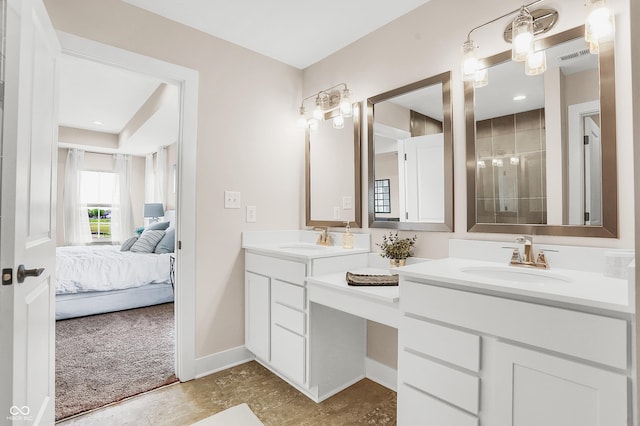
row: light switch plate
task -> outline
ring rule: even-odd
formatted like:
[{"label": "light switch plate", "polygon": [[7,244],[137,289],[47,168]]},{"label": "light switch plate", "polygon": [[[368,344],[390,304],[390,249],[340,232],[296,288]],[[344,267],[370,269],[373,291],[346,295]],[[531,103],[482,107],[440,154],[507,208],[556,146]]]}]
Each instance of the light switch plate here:
[{"label": "light switch plate", "polygon": [[239,209],[241,206],[241,196],[240,192],[230,191],[225,191],[224,196],[224,209]]},{"label": "light switch plate", "polygon": [[257,220],[257,210],[256,206],[246,206],[246,222],[249,223],[255,223]]},{"label": "light switch plate", "polygon": [[350,196],[343,196],[343,209],[346,210],[352,209],[353,207],[352,197]]}]

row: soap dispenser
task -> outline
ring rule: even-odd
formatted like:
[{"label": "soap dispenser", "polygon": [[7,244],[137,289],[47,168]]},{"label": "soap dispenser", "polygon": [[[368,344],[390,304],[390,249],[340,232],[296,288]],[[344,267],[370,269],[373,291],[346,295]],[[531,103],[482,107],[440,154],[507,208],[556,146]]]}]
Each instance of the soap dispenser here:
[{"label": "soap dispenser", "polygon": [[353,248],[354,240],[354,236],[351,232],[350,228],[349,221],[346,221],[346,226],[345,231],[342,237],[342,244],[343,248],[348,249],[349,249]]}]

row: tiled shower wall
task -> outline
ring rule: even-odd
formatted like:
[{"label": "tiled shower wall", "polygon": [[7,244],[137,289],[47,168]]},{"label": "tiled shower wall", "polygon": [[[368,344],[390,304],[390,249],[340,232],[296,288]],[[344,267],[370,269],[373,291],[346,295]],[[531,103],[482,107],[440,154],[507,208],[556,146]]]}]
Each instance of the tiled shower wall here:
[{"label": "tiled shower wall", "polygon": [[545,224],[547,220],[546,185],[546,154],[544,109],[537,109],[520,113],[478,121],[476,125],[477,185],[477,223],[512,223]]}]

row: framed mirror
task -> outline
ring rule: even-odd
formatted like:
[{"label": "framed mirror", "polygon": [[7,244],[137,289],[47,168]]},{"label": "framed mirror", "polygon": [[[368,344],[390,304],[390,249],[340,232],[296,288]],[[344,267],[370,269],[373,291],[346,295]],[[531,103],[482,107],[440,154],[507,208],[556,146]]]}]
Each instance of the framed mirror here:
[{"label": "framed mirror", "polygon": [[343,128],[334,128],[331,112],[327,113],[324,121],[319,122],[315,128],[308,127],[306,133],[305,166],[306,208],[306,226],[344,227],[347,220],[352,227],[361,227],[362,208],[361,203],[361,142],[360,103],[354,103],[352,116],[344,119]]},{"label": "framed mirror", "polygon": [[579,27],[539,40],[535,48],[546,52],[547,70],[543,74],[527,76],[522,63],[512,62],[510,51],[481,60],[488,71],[489,84],[475,89],[472,82],[465,82],[467,185],[467,222],[469,232],[506,233],[618,238],[618,207],[616,153],[615,77],[613,41],[599,44],[599,53],[590,53],[590,46],[584,41],[584,27]]},{"label": "framed mirror", "polygon": [[453,228],[453,164],[452,109],[450,97],[450,72],[446,72],[381,94],[368,99],[368,179],[369,223],[370,227],[410,230],[451,232]]}]

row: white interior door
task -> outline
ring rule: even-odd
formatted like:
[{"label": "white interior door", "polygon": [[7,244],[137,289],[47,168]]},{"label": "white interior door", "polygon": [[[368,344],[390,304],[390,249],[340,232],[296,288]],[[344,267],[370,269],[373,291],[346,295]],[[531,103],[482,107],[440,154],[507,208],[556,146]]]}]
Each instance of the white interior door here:
[{"label": "white interior door", "polygon": [[[57,95],[56,91],[57,65],[60,49],[56,36],[41,0],[7,0],[6,16],[5,89],[2,130],[2,183],[0,231],[1,235],[0,260],[3,271],[3,282],[0,286],[0,353],[0,423],[27,424],[52,424],[54,420],[55,305],[55,208],[57,117]],[[19,273],[26,267],[26,278]]]},{"label": "white interior door", "polygon": [[600,128],[590,115],[584,118],[584,135],[588,138],[587,142],[584,146],[584,163],[585,199],[585,210],[588,214],[588,221],[585,216],[585,225],[602,225],[602,154],[600,134]]},{"label": "white interior door", "polygon": [[410,222],[427,222],[440,223],[444,222],[444,134],[436,134],[414,137],[404,140],[404,153],[406,157],[403,163],[404,171],[399,174],[405,176],[405,196],[406,220]]}]

